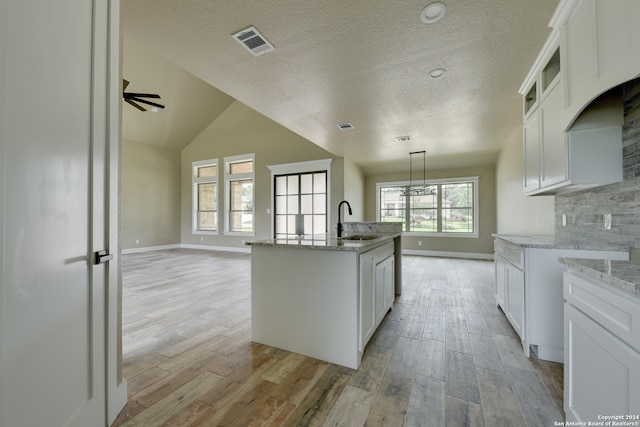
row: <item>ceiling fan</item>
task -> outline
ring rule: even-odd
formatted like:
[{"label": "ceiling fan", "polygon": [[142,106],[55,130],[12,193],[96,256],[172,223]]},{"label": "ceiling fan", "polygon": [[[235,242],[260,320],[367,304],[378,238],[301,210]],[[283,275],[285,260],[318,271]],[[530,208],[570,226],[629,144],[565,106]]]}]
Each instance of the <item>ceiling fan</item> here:
[{"label": "ceiling fan", "polygon": [[163,109],[166,107],[160,104],[143,99],[142,98],[160,99],[160,96],[156,94],[136,93],[130,92],[124,92],[129,84],[129,81],[123,79],[123,100],[141,111],[148,111],[143,107],[137,103],[141,103],[149,105],[158,108]]}]

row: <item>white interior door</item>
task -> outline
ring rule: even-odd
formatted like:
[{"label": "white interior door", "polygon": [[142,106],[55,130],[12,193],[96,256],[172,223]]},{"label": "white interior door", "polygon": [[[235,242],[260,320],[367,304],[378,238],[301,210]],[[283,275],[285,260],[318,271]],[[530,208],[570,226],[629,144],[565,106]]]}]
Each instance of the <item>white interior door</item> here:
[{"label": "white interior door", "polygon": [[108,1],[67,0],[52,2],[48,0],[0,0],[0,73],[0,148],[2,156],[2,183],[0,193],[2,282],[0,288],[1,323],[0,328],[0,426],[102,426],[106,425],[105,344],[105,280],[109,264],[93,265],[93,252],[105,247],[108,219],[106,150],[109,144],[108,127]]}]

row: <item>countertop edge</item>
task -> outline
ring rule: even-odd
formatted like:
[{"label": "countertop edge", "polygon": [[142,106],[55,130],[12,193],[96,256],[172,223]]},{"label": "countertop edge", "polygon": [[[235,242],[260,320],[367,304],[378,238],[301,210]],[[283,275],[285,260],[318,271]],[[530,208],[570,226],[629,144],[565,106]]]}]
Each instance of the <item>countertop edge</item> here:
[{"label": "countertop edge", "polygon": [[492,237],[526,248],[557,249],[590,250],[615,251],[626,252],[631,251],[629,246],[606,243],[597,243],[577,241],[572,241],[568,239],[559,237],[552,235],[519,235],[497,234],[492,234]]},{"label": "countertop edge", "polygon": [[594,260],[571,258],[559,258],[559,262],[569,268],[577,271],[587,276],[600,280],[617,288],[640,297],[640,265],[629,261]]},{"label": "countertop edge", "polygon": [[[380,235],[381,236],[371,240],[342,242],[335,236],[328,237],[323,244],[304,243],[301,241],[295,242],[295,239],[291,239],[286,242],[278,242],[277,239],[262,240],[246,242],[247,246],[282,248],[297,249],[334,251],[365,252],[376,248],[396,238],[401,237],[402,233],[368,233],[374,235]],[[366,233],[353,233],[360,235],[365,235]],[[308,241],[313,239],[302,239]]]}]

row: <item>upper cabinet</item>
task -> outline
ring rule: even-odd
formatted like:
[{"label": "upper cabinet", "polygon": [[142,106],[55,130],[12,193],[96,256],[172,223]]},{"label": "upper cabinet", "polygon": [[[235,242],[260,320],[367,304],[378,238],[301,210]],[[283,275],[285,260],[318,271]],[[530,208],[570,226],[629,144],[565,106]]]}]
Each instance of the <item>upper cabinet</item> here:
[{"label": "upper cabinet", "polygon": [[560,43],[563,48],[564,75],[566,82],[566,104],[563,119],[563,124],[566,129],[595,97],[613,87],[637,77],[640,72],[640,31],[637,21],[640,16],[640,3],[636,0],[580,0],[571,2],[566,11],[566,22],[560,28]]},{"label": "upper cabinet", "polygon": [[528,195],[545,195],[622,181],[622,133],[623,113],[620,92],[613,88],[640,75],[640,30],[631,21],[640,18],[640,1],[628,0],[609,1],[605,0],[562,0],[550,24],[553,30],[520,90],[523,97],[523,173],[524,192]]}]

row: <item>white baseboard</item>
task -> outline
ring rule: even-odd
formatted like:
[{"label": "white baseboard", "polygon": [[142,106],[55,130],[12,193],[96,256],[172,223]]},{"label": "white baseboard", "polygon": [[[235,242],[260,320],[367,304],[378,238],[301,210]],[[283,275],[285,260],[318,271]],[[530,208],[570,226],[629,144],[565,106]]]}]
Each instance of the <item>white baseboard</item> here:
[{"label": "white baseboard", "polygon": [[216,246],[207,245],[189,244],[181,244],[179,248],[194,249],[206,250],[217,251],[232,252],[247,253],[251,253],[251,247],[238,247]]},{"label": "white baseboard", "polygon": [[178,249],[182,248],[189,249],[209,250],[214,251],[234,252],[247,253],[251,253],[250,247],[238,247],[216,246],[207,245],[189,244],[174,244],[172,245],[155,246],[145,247],[131,248],[122,250],[122,254],[129,254],[163,250]]},{"label": "white baseboard", "polygon": [[122,254],[140,253],[145,252],[174,249],[180,248],[182,246],[179,244],[173,244],[171,245],[154,246],[146,247],[140,247],[125,249],[122,250]]},{"label": "white baseboard", "polygon": [[474,253],[458,252],[432,251],[428,250],[424,250],[402,249],[402,255],[412,255],[421,256],[436,257],[459,258],[470,259],[491,260],[495,259],[493,254]]}]

